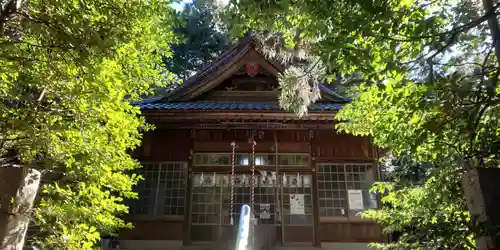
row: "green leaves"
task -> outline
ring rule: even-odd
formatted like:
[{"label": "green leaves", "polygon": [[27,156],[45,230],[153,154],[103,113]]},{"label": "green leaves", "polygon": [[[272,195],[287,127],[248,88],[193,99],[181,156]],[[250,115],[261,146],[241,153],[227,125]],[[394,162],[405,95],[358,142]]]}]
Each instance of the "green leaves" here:
[{"label": "green leaves", "polygon": [[[433,4],[424,7],[418,6],[416,2],[402,1],[320,1],[297,1],[292,5],[288,5],[288,1],[247,1],[243,0],[229,7],[226,14],[230,23],[233,34],[243,34],[249,30],[253,30],[260,33],[278,33],[285,39],[287,47],[293,51],[303,50],[308,56],[308,60],[315,61],[320,60],[325,68],[323,75],[318,75],[320,79],[331,78],[329,74],[338,74],[343,76],[336,84],[348,84],[348,78],[354,76],[368,84],[381,81],[389,75],[393,77],[406,76],[408,64],[406,62],[417,58],[426,46],[425,41],[413,38],[432,35],[445,26],[440,21],[433,19],[426,19],[424,14]],[[282,105],[285,109],[300,114],[310,103],[297,101],[295,105]],[[319,83],[310,83],[314,87]]]},{"label": "green leaves", "polygon": [[[396,189],[384,194],[382,200],[385,206],[378,210],[373,210],[363,213],[364,218],[375,220],[383,226],[385,233],[400,233],[399,240],[384,244],[372,244],[381,249],[456,249],[460,247],[464,249],[472,249],[474,243],[471,232],[467,225],[470,218],[468,213],[463,210],[465,205],[461,197],[462,193],[457,190],[453,190],[443,189],[436,179],[431,179],[421,186],[416,186]],[[447,185],[452,183],[456,185],[459,179],[454,177],[453,181],[448,181]]]},{"label": "green leaves", "polygon": [[0,160],[6,159],[12,152],[19,157],[22,164],[39,169],[45,174],[39,205],[34,208],[34,221],[39,227],[39,231],[34,238],[29,239],[30,244],[39,244],[42,248],[65,249],[94,249],[102,234],[113,234],[120,228],[132,226],[120,219],[129,211],[123,200],[137,197],[132,188],[141,177],[128,173],[141,166],[128,154],[140,144],[141,136],[139,129],[149,129],[139,111],[131,103],[152,92],[151,86],[166,84],[162,78],[171,79],[171,73],[162,71],[162,54],[171,55],[168,45],[175,40],[172,27],[175,17],[169,1],[158,0],[148,1],[137,0],[129,1],[65,1],[25,1],[22,10],[14,13],[2,27],[7,32],[0,34],[0,127]]},{"label": "green leaves", "polygon": [[218,20],[217,9],[217,1],[211,0],[197,0],[192,4],[186,5],[180,14],[177,21],[179,27],[175,27],[175,33],[180,37],[180,41],[171,47],[174,52],[171,58],[164,58],[167,69],[176,75],[178,79],[185,79],[199,70],[218,56],[228,45],[230,41],[226,31],[225,25]]},{"label": "green leaves", "polygon": [[383,85],[361,86],[358,98],[341,110],[335,118],[342,122],[336,125],[339,130],[354,134],[371,134],[376,144],[389,150],[396,157],[410,157],[412,162],[404,162],[392,168],[389,173],[399,172],[405,175],[416,163],[428,166],[424,176],[418,177],[424,184],[408,182],[398,176],[392,180],[393,190],[383,188],[388,185],[376,184],[373,189],[383,195],[382,202],[387,204],[381,210],[369,212],[363,215],[382,224],[386,232],[405,232],[397,242],[376,245],[382,249],[405,249],[421,247],[423,249],[455,249],[459,248],[474,249],[473,235],[475,232],[466,207],[460,182],[465,171],[471,168],[480,166],[499,167],[499,157],[494,145],[497,140],[491,137],[500,127],[499,119],[492,121],[487,113],[499,118],[500,113],[499,94],[492,96],[474,86],[483,84],[481,80],[461,72],[457,72],[444,77],[436,77],[430,82],[417,83],[406,80],[388,79]]},{"label": "green leaves", "polygon": [[[336,116],[338,130],[355,135],[371,135],[375,144],[388,150],[393,157],[401,159],[400,164],[390,168],[391,184],[377,184],[373,189],[380,192],[388,206],[380,210],[368,212],[364,215],[381,223],[386,232],[401,232],[398,242],[376,245],[383,249],[473,249],[473,231],[463,198],[460,182],[463,172],[474,167],[500,167],[500,155],[498,150],[500,129],[500,90],[498,86],[499,66],[491,35],[500,31],[487,28],[484,12],[474,1],[433,1],[422,3],[415,1],[294,1],[293,5],[286,1],[265,1],[243,0],[227,8],[234,33],[243,33],[250,29],[262,33],[276,33],[287,41],[288,48],[281,43],[275,54],[298,55],[297,51],[304,51],[306,56],[294,61],[299,69],[290,68],[280,79],[282,90],[281,106],[302,116],[314,99],[309,95],[320,82],[313,79],[326,79],[337,87],[354,86],[345,92],[355,97],[352,103],[344,107]],[[304,80],[304,66],[319,58],[325,69]],[[415,175],[419,180],[415,182],[411,175]]]}]

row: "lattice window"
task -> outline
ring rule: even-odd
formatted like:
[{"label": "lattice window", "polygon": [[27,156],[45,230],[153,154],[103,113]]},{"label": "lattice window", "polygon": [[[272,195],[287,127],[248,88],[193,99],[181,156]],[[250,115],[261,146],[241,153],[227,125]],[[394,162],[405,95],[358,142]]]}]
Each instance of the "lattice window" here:
[{"label": "lattice window", "polygon": [[[194,156],[193,166],[231,166],[232,162],[232,153],[196,153]],[[249,165],[249,159],[247,154],[235,154],[235,164],[240,166],[245,165]]]},{"label": "lattice window", "polygon": [[[313,225],[313,210],[312,197],[311,176],[309,175],[286,174],[285,176],[280,176],[280,179],[283,186],[282,188],[282,210],[284,224],[288,226],[301,225]],[[292,205],[292,197],[295,201]],[[286,181],[282,181],[284,177]]]},{"label": "lattice window", "polygon": [[[203,173],[204,183],[201,182],[202,174],[194,174],[193,179],[192,220],[192,225],[230,225],[230,174],[215,174],[215,182],[212,181],[214,176],[213,173]],[[275,199],[276,183],[271,182],[267,183],[262,182],[261,184],[255,183],[255,197],[254,206],[255,216],[261,218],[260,212],[261,208],[261,204],[269,206],[269,218],[262,219],[259,223],[264,224],[275,224]],[[237,223],[239,216],[242,204],[250,204],[251,193],[250,182],[250,175],[243,175],[239,174],[235,177],[240,181],[235,181],[234,194],[234,213],[233,218],[235,223]],[[262,178],[257,175],[256,182]]]},{"label": "lattice window", "polygon": [[276,164],[276,155],[274,154],[264,154],[260,153],[255,155],[255,162],[256,166],[275,166]]},{"label": "lattice window", "polygon": [[309,166],[309,155],[307,154],[279,154],[278,159],[280,160],[278,161],[280,166],[292,166],[305,167]]},{"label": "lattice window", "polygon": [[136,186],[136,192],[138,192],[139,198],[138,200],[132,200],[130,206],[130,212],[134,215],[148,215],[152,216],[175,215],[184,215],[186,178],[186,163],[167,163],[143,163],[143,168],[137,171],[139,174],[143,176],[144,179]]},{"label": "lattice window", "polygon": [[[231,166],[232,157],[231,153],[196,153],[194,157],[193,166]],[[298,154],[282,153],[278,155],[278,162],[280,166],[309,167],[309,154]],[[256,153],[255,156],[255,162],[256,166],[276,166],[276,154],[270,154]],[[235,158],[235,165],[242,166],[247,166],[251,165],[250,163],[252,155],[249,153],[236,153]]]},{"label": "lattice window", "polygon": [[[310,175],[300,177],[305,184],[293,184],[292,180],[298,175],[277,176],[277,180],[271,180],[271,176],[263,178],[257,170],[255,177],[255,195],[254,206],[255,216],[259,218],[259,224],[281,224],[281,218],[286,225],[308,225],[312,223],[311,179]],[[192,225],[230,225],[230,174],[200,173],[193,176]],[[277,162],[280,166],[293,167],[309,167],[309,155],[284,153],[278,155],[270,153],[256,153],[255,158],[255,166],[276,166]],[[234,220],[239,218],[240,209],[243,204],[250,204],[251,192],[249,174],[238,173],[235,180],[234,197]],[[228,166],[229,172],[231,164],[231,153],[195,153],[193,167],[214,166]],[[291,194],[297,194],[304,199],[305,204],[304,211],[300,214],[290,213],[290,198]],[[238,169],[244,166],[248,171],[252,155],[251,153],[237,153],[235,161]],[[282,209],[278,208],[280,204],[284,205]],[[267,210],[261,216],[261,210]],[[278,211],[282,211],[282,215],[278,216]],[[285,186],[282,193],[280,186]],[[283,178],[288,178],[284,182]],[[280,199],[282,203],[277,203]]]},{"label": "lattice window", "polygon": [[219,225],[221,219],[221,204],[220,200],[226,190],[220,188],[214,185],[215,186],[193,186],[192,201],[192,223],[196,225],[196,224],[209,225]]},{"label": "lattice window", "polygon": [[[255,208],[254,206],[255,215],[259,220],[258,224],[274,224],[278,223],[276,216],[276,211],[277,207],[276,200],[276,195],[277,187],[275,182],[270,184],[261,185],[255,188],[255,198],[254,202]],[[266,208],[270,209],[266,212],[264,212],[263,209],[268,209]]]},{"label": "lattice window", "polygon": [[369,192],[369,190],[374,181],[374,173],[372,164],[322,164],[318,166],[318,185],[320,212],[320,216],[327,217],[335,217],[356,216],[361,211],[357,210],[349,209],[349,198],[348,196],[349,190],[361,190],[363,209],[377,208],[377,200],[375,195]]}]

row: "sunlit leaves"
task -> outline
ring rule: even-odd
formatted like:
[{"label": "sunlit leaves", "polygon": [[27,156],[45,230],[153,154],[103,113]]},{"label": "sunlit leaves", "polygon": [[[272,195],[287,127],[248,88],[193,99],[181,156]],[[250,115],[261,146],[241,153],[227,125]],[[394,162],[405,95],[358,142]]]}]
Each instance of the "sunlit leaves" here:
[{"label": "sunlit leaves", "polygon": [[[383,194],[382,202],[384,205],[380,210],[371,210],[362,214],[364,218],[375,220],[383,226],[384,232],[390,234],[395,233],[400,234],[399,239],[393,242],[383,244],[377,243],[371,244],[381,249],[474,249],[474,243],[472,233],[468,227],[470,216],[468,212],[464,211],[464,206],[463,199],[460,199],[462,192],[458,189],[449,190],[447,189],[442,189],[442,185],[438,184],[435,179],[431,179],[422,186],[414,186],[392,190],[390,192]],[[457,179],[447,182],[457,185]],[[382,191],[378,187],[378,191]]]},{"label": "sunlit leaves", "polygon": [[391,153],[397,157],[411,157],[411,161],[403,162],[391,170],[392,174],[406,175],[413,174],[410,169],[416,164],[426,165],[425,172],[417,177],[426,184],[409,182],[400,176],[392,176],[396,189],[386,190],[384,185],[376,185],[373,190],[382,194],[382,201],[388,205],[380,210],[367,212],[363,216],[380,222],[387,232],[395,231],[404,233],[396,243],[376,245],[383,249],[406,249],[410,248],[435,249],[439,248],[450,249],[474,249],[474,243],[471,239],[474,232],[466,209],[460,180],[466,170],[479,166],[500,167],[497,147],[498,137],[490,136],[500,129],[500,119],[492,120],[491,116],[500,117],[499,94],[491,95],[481,87],[481,79],[459,72],[444,77],[437,77],[430,83],[417,83],[405,80],[388,80],[384,84],[361,87],[358,97],[353,103],[345,106],[336,117],[341,123],[336,126],[339,130],[354,134],[371,135],[377,145],[389,149]]},{"label": "sunlit leaves", "polygon": [[[385,190],[383,185],[375,186],[388,206],[376,211],[369,211],[364,215],[381,223],[387,232],[400,231],[402,235],[396,243],[377,245],[385,249],[473,249],[471,219],[466,211],[460,183],[463,173],[474,167],[499,167],[500,99],[498,84],[498,59],[491,43],[492,39],[480,4],[471,0],[451,1],[294,1],[265,1],[243,0],[228,9],[236,31],[252,29],[262,32],[280,32],[296,49],[306,47],[310,58],[319,58],[327,68],[327,81],[344,84],[352,80],[360,87],[350,89],[355,99],[337,114],[337,130],[357,135],[371,135],[377,145],[386,149],[395,157],[410,158],[392,169],[393,190]],[[287,98],[280,104],[300,115],[309,103],[302,98]],[[283,92],[292,93],[296,87],[290,79],[294,74],[281,78],[282,86],[289,87]],[[420,166],[423,170],[416,182],[404,176]]]},{"label": "sunlit leaves", "polygon": [[148,1],[137,0],[129,1],[66,1],[53,0],[49,1],[24,1],[21,9],[9,17],[3,27],[9,34],[0,34],[0,115],[0,159],[13,151],[20,156],[20,161],[27,166],[38,168],[45,174],[40,203],[35,207],[34,216],[39,232],[28,241],[39,245],[44,249],[94,249],[102,234],[111,234],[120,228],[131,226],[120,219],[128,211],[123,199],[138,197],[131,188],[138,182],[140,177],[129,174],[140,165],[130,157],[130,152],[139,146],[142,131],[150,128],[139,115],[139,110],[131,103],[152,92],[151,86],[165,85],[171,76],[161,65],[163,55],[170,55],[169,44],[174,40],[173,27],[175,19],[169,1],[158,0]]},{"label": "sunlit leaves", "polygon": [[[231,22],[233,34],[241,34],[250,29],[259,32],[280,33],[286,41],[286,45],[293,50],[304,49],[314,61],[320,59],[327,69],[321,77],[325,79],[332,79],[328,74],[338,74],[343,76],[341,83],[346,83],[348,77],[355,74],[367,83],[380,81],[389,75],[406,75],[408,62],[418,57],[426,45],[425,39],[416,39],[416,37],[425,37],[442,31],[445,25],[442,20],[425,17],[425,13],[439,1],[424,7],[413,1],[301,1],[289,5],[287,1],[265,1],[243,0],[229,7],[226,14]],[[288,110],[302,113],[309,103],[296,100],[298,104],[283,106]],[[290,85],[283,83],[283,88]]]}]

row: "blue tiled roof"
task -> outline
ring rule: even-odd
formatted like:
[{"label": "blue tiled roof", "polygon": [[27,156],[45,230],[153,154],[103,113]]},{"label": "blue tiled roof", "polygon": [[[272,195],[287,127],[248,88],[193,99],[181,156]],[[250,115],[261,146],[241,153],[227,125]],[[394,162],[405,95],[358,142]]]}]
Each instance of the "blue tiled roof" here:
[{"label": "blue tiled roof", "polygon": [[[281,110],[278,104],[264,104],[226,103],[202,103],[185,102],[181,103],[142,103],[136,104],[143,110],[270,110]],[[342,104],[324,103],[317,103],[319,104],[314,104],[309,107],[309,111],[332,111],[339,110],[342,108]]]},{"label": "blue tiled roof", "polygon": [[346,98],[335,92],[335,90],[330,86],[332,85],[326,84],[320,84],[319,86],[320,90],[326,92],[328,94],[340,99],[342,101],[346,102],[350,102],[353,101],[349,98]]},{"label": "blue tiled roof", "polygon": [[[245,48],[253,43],[257,44],[260,43],[258,36],[252,32],[250,32],[247,34],[236,43],[234,44],[227,50],[215,60],[207,65],[199,71],[193,76],[189,78],[179,85],[175,86],[172,86],[172,90],[165,96],[165,100],[176,101],[181,96],[183,92],[188,91],[192,87],[198,85],[203,82],[204,77],[213,73],[220,69],[225,65],[229,63]],[[349,98],[345,98],[335,92],[335,90],[326,84],[320,84],[320,90],[328,95],[332,96],[336,99],[335,102],[340,102],[347,103],[351,101]],[[271,59],[265,59],[274,65],[279,65],[278,68],[282,68],[284,66]],[[265,58],[263,54],[262,56]]]}]

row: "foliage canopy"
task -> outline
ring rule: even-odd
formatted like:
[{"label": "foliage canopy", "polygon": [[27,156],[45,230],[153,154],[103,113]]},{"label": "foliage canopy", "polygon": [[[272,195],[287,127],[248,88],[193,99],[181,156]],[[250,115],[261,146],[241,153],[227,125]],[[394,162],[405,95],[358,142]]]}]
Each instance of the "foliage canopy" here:
[{"label": "foliage canopy", "polygon": [[[311,75],[285,72],[280,80],[282,91],[296,93],[296,98],[281,98],[281,106],[304,116],[312,96],[317,95],[319,83],[336,80],[350,87],[356,98],[335,116],[340,122],[337,126],[338,130],[356,135],[371,135],[378,146],[388,149],[391,156],[405,159],[390,167],[400,176],[374,186],[374,190],[382,194],[385,206],[378,210],[365,212],[363,216],[379,221],[387,233],[398,232],[402,235],[394,242],[377,246],[384,249],[470,249],[474,248],[473,233],[479,233],[477,224],[467,211],[460,181],[466,171],[478,166],[500,167],[500,90],[498,83],[500,56],[500,31],[497,18],[499,4],[488,0],[479,3],[473,0],[449,1],[444,0],[432,1],[316,1],[302,0],[292,1],[242,0],[228,6],[226,15],[233,24],[232,31],[236,34],[251,29],[265,35],[269,32],[280,35],[285,42],[276,46],[310,62],[301,70],[306,73],[312,64],[324,68]],[[410,172],[416,165],[425,166],[422,181],[415,183],[400,174]],[[297,88],[305,83],[308,88]],[[270,50],[278,50],[271,46]]]},{"label": "foliage canopy", "polygon": [[[131,226],[119,218],[129,210],[122,200],[137,196],[131,189],[140,177],[127,173],[140,166],[129,154],[140,142],[140,130],[149,128],[138,115],[140,111],[131,103],[152,90],[149,86],[162,84],[160,75],[162,56],[171,56],[168,44],[175,40],[172,27],[175,20],[169,1],[157,0],[119,0],[61,1],[57,0],[41,1],[2,1],[0,21],[0,132],[0,167],[20,166],[39,169],[44,175],[45,182],[39,205],[35,207],[34,220],[39,229],[32,242],[46,249],[93,249],[101,234],[109,234],[122,227]],[[167,79],[173,77],[167,72]]]},{"label": "foliage canopy", "polygon": [[215,59],[229,43],[229,38],[226,31],[226,27],[220,22],[218,22],[216,9],[218,8],[216,1],[212,0],[197,0],[190,4],[185,5],[184,9],[177,15],[180,20],[180,26],[175,28],[175,34],[181,37],[182,42],[172,45],[173,54],[172,58],[166,58],[165,62],[169,71],[176,75],[181,79],[186,79],[195,73],[208,63]]}]

